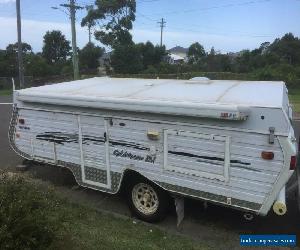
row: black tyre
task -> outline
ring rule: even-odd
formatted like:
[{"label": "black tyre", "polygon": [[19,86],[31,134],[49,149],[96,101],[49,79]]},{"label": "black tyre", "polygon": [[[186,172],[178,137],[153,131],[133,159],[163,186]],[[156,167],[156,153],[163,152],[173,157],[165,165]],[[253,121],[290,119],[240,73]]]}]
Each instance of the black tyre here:
[{"label": "black tyre", "polygon": [[128,203],[131,210],[135,216],[142,220],[149,222],[155,222],[160,221],[164,219],[168,210],[169,204],[170,199],[168,193],[153,183],[146,179],[141,177],[133,177],[127,186],[126,190]]}]

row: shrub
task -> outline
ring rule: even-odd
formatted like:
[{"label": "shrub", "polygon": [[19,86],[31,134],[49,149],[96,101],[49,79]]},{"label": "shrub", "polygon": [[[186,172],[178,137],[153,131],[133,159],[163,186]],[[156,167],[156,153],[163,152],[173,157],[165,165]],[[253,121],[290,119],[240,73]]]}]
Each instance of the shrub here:
[{"label": "shrub", "polygon": [[45,249],[51,244],[55,237],[55,232],[57,231],[59,223],[49,215],[49,211],[54,211],[57,204],[55,200],[52,196],[51,192],[39,190],[35,185],[29,183],[20,177],[10,176],[2,172],[0,175],[0,249],[4,250],[8,249],[12,249],[16,250],[21,249]]},{"label": "shrub", "polygon": [[143,71],[143,74],[149,74],[156,75],[157,73],[157,69],[153,66],[151,65],[147,67],[147,69]]},{"label": "shrub", "polygon": [[62,67],[61,72],[61,74],[65,75],[68,74],[72,74],[73,72],[73,66],[70,64],[66,64]]},{"label": "shrub", "polygon": [[300,72],[299,68],[293,66],[288,64],[279,64],[281,65],[277,65],[267,66],[263,68],[257,70],[253,72],[253,74],[257,80],[267,80],[284,81],[291,87],[296,87],[299,83],[300,76]]}]

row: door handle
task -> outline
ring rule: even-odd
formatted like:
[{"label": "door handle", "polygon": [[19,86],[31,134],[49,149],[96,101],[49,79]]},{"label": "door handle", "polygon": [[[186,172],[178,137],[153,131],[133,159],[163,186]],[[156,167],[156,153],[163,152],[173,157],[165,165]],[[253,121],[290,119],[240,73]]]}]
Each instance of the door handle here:
[{"label": "door handle", "polygon": [[104,142],[107,142],[107,134],[108,133],[104,132]]}]

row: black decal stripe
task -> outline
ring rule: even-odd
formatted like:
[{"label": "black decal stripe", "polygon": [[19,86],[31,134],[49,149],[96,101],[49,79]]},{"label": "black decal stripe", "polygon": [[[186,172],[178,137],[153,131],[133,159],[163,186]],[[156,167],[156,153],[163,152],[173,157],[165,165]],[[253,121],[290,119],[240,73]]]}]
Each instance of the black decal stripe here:
[{"label": "black decal stripe", "polygon": [[176,155],[185,156],[190,157],[203,159],[210,160],[220,161],[224,161],[224,159],[219,157],[216,157],[202,156],[190,153],[184,152],[172,151],[168,151],[168,153]]},{"label": "black decal stripe", "polygon": [[232,160],[229,162],[234,163],[236,163],[246,165],[251,165],[251,163],[247,162],[243,162],[239,160]]},{"label": "black decal stripe", "polygon": [[64,142],[77,142],[78,140],[78,135],[74,134],[71,134],[59,132],[45,132],[44,134],[40,134],[36,136],[36,139],[41,140],[52,142],[63,145]]},{"label": "black decal stripe", "polygon": [[261,170],[255,169],[249,167],[238,165],[231,164],[230,167],[243,169],[257,172],[263,172]]},{"label": "black decal stripe", "polygon": [[116,146],[121,146],[128,147],[141,150],[149,150],[149,148],[144,146],[140,144],[137,144],[123,141],[117,140],[110,140],[111,145]]},{"label": "black decal stripe", "polygon": [[[200,160],[196,160],[200,162],[206,162],[202,160],[207,160],[216,161],[224,162],[224,158],[216,157],[203,156],[190,153],[184,152],[172,151],[168,151],[168,153],[176,155],[184,156],[189,157],[202,159]],[[243,162],[239,160],[230,160],[230,163],[236,163],[244,165],[251,165],[251,163],[245,162]],[[216,163],[215,163],[213,164],[220,165]]]},{"label": "black decal stripe", "polygon": [[195,160],[200,163],[205,163],[217,165],[222,166],[224,166],[224,163],[222,162],[217,162],[209,160],[204,159],[204,160],[199,159]]},{"label": "black decal stripe", "polygon": [[[42,140],[52,142],[63,145],[64,143],[68,143],[73,142],[78,143],[78,134],[71,134],[60,132],[45,132],[45,133],[37,135],[35,139]],[[224,158],[219,157],[215,157],[203,156],[185,152],[172,151],[168,151],[168,153],[187,157],[198,158],[197,162],[202,162],[211,163],[208,161],[215,161],[224,162]],[[141,150],[149,150],[149,148],[137,143],[128,142],[121,140],[114,140],[110,139],[109,141],[111,146],[122,146],[136,149]],[[91,142],[94,144],[105,143],[104,137],[100,137],[85,135],[83,135],[83,144],[88,144]],[[243,162],[239,160],[231,160],[230,163],[233,164],[240,164],[249,166],[251,164],[247,162]],[[221,163],[213,163],[217,165],[221,165]],[[240,165],[231,165],[235,167]],[[250,171],[254,169],[248,168]],[[243,168],[246,169],[246,167]]]},{"label": "black decal stripe", "polygon": [[[58,143],[58,144],[62,144],[70,142],[78,142],[78,134],[70,134],[59,132],[45,132],[44,134],[40,134],[36,136],[36,139],[41,140]],[[127,142],[120,140],[114,140],[110,139],[110,145],[115,146],[121,146],[128,147],[140,150],[149,150],[149,148],[139,144]],[[90,135],[83,135],[83,144],[88,144],[91,142],[94,144],[104,143],[105,141],[104,137],[88,136]]]},{"label": "black decal stripe", "polygon": [[99,137],[93,136],[83,135],[83,144],[88,145],[92,142],[93,144],[100,145],[104,143],[105,143],[105,138],[103,137]]}]

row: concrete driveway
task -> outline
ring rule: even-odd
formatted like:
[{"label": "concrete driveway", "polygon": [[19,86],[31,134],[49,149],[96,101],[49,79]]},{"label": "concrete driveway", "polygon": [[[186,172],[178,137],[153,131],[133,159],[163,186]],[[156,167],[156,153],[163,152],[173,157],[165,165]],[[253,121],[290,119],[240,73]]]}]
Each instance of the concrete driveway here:
[{"label": "concrete driveway", "polygon": [[[288,200],[288,212],[285,216],[281,217],[274,215],[272,211],[265,217],[257,217],[251,222],[244,221],[241,213],[231,209],[224,208],[219,206],[209,205],[207,209],[203,209],[203,204],[199,201],[186,199],[186,216],[181,228],[180,232],[201,241],[206,241],[215,249],[240,249],[239,244],[239,234],[270,234],[274,233],[281,234],[297,234],[299,242],[300,236],[300,214],[297,209],[296,199],[293,193],[290,193]],[[131,216],[122,196],[123,195],[110,195],[87,189],[77,187],[72,175],[69,171],[56,167],[36,164],[31,167],[29,173],[41,180],[49,181],[65,196],[77,202],[88,203],[94,206],[96,209],[109,211],[126,216]],[[11,105],[0,105],[0,162],[2,168],[14,169],[14,167],[22,161],[9,147],[7,131],[11,114]],[[157,225],[168,231],[178,232],[176,228],[176,216],[173,207],[168,217],[163,221]],[[0,103],[4,103],[11,102],[11,98],[0,96]],[[300,131],[300,122],[296,121],[294,126],[298,135]]]}]

